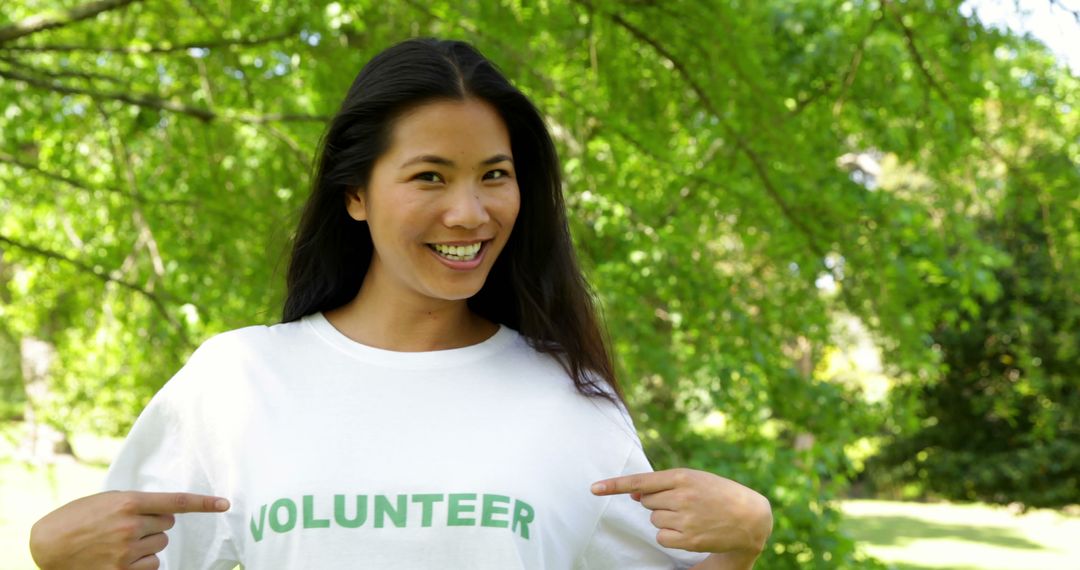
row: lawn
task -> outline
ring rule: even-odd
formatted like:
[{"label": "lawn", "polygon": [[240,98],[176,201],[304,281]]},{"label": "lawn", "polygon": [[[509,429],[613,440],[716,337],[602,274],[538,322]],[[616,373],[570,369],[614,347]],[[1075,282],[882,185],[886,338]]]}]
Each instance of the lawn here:
[{"label": "lawn", "polygon": [[842,508],[847,515],[846,530],[859,541],[867,552],[881,560],[892,564],[898,570],[948,569],[953,570],[1080,570],[1080,516],[1069,516],[1050,510],[1036,510],[1020,515],[1007,508],[977,504],[919,503],[859,500],[842,502]]},{"label": "lawn", "polygon": [[58,506],[78,497],[97,492],[105,472],[103,467],[88,466],[74,461],[62,461],[50,466],[35,467],[8,458],[0,457],[0,570],[35,570],[27,547],[30,527],[36,519]]},{"label": "lawn", "polygon": [[18,455],[18,443],[25,438],[24,425],[17,422],[2,422],[0,426],[0,570],[35,570],[27,547],[30,528],[34,521],[51,510],[73,499],[99,491],[105,474],[105,466],[116,453],[122,440],[117,438],[102,438],[87,436],[76,436],[71,443],[89,463],[81,463],[65,455],[55,463],[36,466],[13,458]]},{"label": "lawn", "polygon": [[[842,502],[842,508],[848,515],[847,530],[871,554],[901,570],[949,569],[954,570],[1080,570],[1080,516],[1068,516],[1049,510],[1037,510],[1024,515],[1016,515],[1008,509],[983,505],[935,504],[858,500]],[[0,570],[35,570],[26,546],[30,526],[38,517],[69,500],[97,491],[104,474],[104,467],[63,460],[49,467],[32,467],[0,453]]]}]

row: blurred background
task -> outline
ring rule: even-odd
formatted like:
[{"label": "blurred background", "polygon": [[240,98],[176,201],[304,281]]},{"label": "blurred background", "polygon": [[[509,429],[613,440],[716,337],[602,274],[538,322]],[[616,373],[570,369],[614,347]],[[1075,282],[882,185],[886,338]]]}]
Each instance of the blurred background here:
[{"label": "blurred background", "polygon": [[758,489],[773,502],[776,530],[757,568],[1080,569],[1080,226],[1080,2],[1073,0],[695,0],[313,1],[229,0],[3,0],[0,17],[0,570],[33,569],[25,544],[32,521],[68,500],[95,491],[118,443],[147,401],[207,336],[239,326],[274,323],[280,315],[287,245],[308,187],[311,162],[323,128],[366,59],[394,42],[420,34],[469,40],[496,62],[543,110],[559,147],[575,242],[604,313],[641,436],[657,469],[684,465],[716,472]]}]

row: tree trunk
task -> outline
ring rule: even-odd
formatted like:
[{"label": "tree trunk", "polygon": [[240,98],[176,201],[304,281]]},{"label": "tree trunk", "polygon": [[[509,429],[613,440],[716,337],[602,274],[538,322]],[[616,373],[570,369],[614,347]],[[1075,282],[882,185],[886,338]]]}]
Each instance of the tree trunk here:
[{"label": "tree trunk", "polygon": [[54,461],[58,454],[72,455],[72,448],[65,434],[42,420],[42,413],[50,394],[50,372],[56,357],[56,349],[50,342],[33,337],[23,337],[20,342],[21,366],[24,385],[27,400],[25,410],[25,422],[27,429],[22,452],[27,458],[37,463],[46,463]]}]

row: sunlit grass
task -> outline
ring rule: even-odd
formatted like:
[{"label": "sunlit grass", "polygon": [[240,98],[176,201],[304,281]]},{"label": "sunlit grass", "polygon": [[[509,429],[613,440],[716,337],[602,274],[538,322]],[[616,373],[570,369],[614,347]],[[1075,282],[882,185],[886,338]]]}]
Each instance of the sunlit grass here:
[{"label": "sunlit grass", "polygon": [[94,493],[99,490],[105,471],[104,467],[87,465],[71,460],[58,462],[49,466],[34,467],[23,462],[0,457],[0,570],[33,570],[37,567],[32,562],[28,549],[29,530],[34,521],[58,506],[78,497]]},{"label": "sunlit grass", "polygon": [[1047,509],[1034,510],[1020,516],[1007,508],[975,504],[927,504],[904,502],[858,500],[843,502],[842,507],[847,516],[845,529],[861,543],[865,551],[883,561],[893,564],[897,570],[949,569],[954,570],[1057,570],[1080,569],[1080,517],[1066,515]]},{"label": "sunlit grass", "polygon": [[16,422],[0,422],[0,570],[32,570],[36,569],[28,550],[29,529],[37,519],[57,507],[73,499],[99,491],[105,474],[105,465],[115,453],[120,440],[115,438],[76,437],[72,443],[78,453],[88,462],[79,462],[68,456],[62,456],[55,463],[36,465],[19,459],[19,445],[26,437],[24,424]]}]

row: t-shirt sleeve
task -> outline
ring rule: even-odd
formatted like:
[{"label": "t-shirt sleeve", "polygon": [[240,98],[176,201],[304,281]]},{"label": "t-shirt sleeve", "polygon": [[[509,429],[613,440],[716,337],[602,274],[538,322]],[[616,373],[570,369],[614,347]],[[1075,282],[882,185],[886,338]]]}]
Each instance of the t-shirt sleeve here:
[{"label": "t-shirt sleeve", "polygon": [[[577,566],[578,570],[632,570],[687,569],[703,561],[709,554],[664,547],[656,541],[657,528],[650,522],[651,511],[626,494],[607,496],[608,502],[602,512],[596,528]],[[628,456],[619,476],[654,471],[634,433]],[[629,416],[622,409],[624,419],[632,426]]]},{"label": "t-shirt sleeve", "polygon": [[[217,495],[199,453],[196,419],[187,408],[197,404],[199,376],[206,372],[203,363],[205,352],[201,347],[191,359],[153,398],[137,419],[105,477],[104,489],[167,492],[188,492],[211,495]],[[162,570],[230,570],[238,564],[234,543],[222,513],[186,513],[176,515],[176,525],[166,533],[170,541],[164,551],[158,554]]]}]

